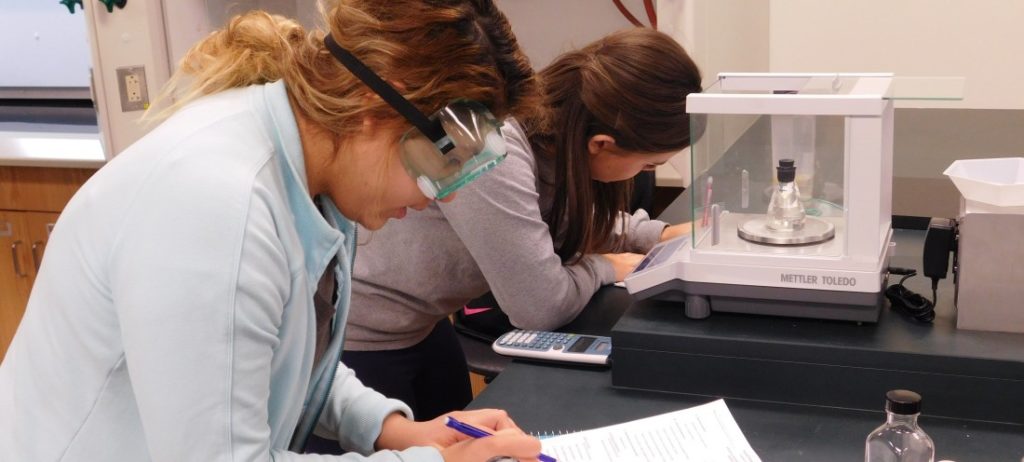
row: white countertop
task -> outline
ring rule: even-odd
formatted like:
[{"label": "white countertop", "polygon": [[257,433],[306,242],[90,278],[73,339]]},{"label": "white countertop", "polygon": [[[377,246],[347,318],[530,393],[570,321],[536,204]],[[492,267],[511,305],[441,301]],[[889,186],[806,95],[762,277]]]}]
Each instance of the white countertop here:
[{"label": "white countertop", "polygon": [[0,165],[13,166],[84,168],[98,168],[103,166],[107,160],[100,140],[100,136],[95,127],[66,125],[50,125],[19,123],[0,123]]}]

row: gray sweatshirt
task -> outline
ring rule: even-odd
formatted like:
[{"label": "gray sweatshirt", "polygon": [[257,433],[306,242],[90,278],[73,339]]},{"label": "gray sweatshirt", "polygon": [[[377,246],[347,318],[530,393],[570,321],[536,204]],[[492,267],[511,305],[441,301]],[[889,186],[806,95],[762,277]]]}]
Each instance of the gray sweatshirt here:
[{"label": "gray sweatshirt", "polygon": [[[510,118],[502,128],[509,156],[493,170],[458,191],[456,198],[448,203],[434,203],[421,212],[410,210],[405,218],[391,221],[379,231],[360,230],[345,346],[346,350],[389,350],[410,347],[426,337],[437,322],[462,308],[469,301],[490,290],[514,326],[526,329],[551,330],[572,321],[601,286],[615,281],[613,265],[600,255],[585,255],[577,264],[566,266],[561,262],[542,214],[552,208],[554,165],[537,162],[522,127]],[[631,216],[625,213],[627,241],[617,252],[646,252],[658,242],[666,223],[650,220],[642,209]]]}]

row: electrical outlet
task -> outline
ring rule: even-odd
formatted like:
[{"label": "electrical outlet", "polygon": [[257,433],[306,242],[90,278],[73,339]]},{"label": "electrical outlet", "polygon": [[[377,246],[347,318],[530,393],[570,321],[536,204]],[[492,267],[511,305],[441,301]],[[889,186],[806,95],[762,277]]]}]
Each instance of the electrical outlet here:
[{"label": "electrical outlet", "polygon": [[145,69],[143,66],[130,66],[116,69],[122,112],[128,112],[148,109],[149,105],[149,100],[146,82]]},{"label": "electrical outlet", "polygon": [[127,97],[127,101],[131,103],[138,103],[142,101],[142,99],[139,76],[133,74],[128,74],[125,78],[125,84]]}]

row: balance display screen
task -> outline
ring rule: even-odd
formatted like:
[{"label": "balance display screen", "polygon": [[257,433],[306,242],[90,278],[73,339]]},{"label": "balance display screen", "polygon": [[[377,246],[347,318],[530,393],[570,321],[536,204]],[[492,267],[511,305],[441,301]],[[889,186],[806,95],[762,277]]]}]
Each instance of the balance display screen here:
[{"label": "balance display screen", "polygon": [[638,273],[650,266],[652,267],[662,263],[668,259],[672,255],[686,242],[688,242],[689,238],[680,238],[654,247],[633,271],[633,273]]}]

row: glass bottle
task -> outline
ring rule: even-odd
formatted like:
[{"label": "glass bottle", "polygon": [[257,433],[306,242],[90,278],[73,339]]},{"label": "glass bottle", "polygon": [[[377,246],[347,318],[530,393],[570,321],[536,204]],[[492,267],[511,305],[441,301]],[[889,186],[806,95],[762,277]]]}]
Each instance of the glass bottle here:
[{"label": "glass bottle", "polygon": [[802,204],[797,186],[795,182],[796,172],[795,161],[791,159],[781,159],[777,168],[777,176],[778,184],[773,192],[768,209],[766,226],[772,230],[785,232],[798,230],[803,227],[806,216],[805,210]]},{"label": "glass bottle", "polygon": [[892,390],[886,393],[886,404],[887,422],[868,435],[865,446],[865,462],[934,462],[934,442],[918,425],[917,420],[920,414],[921,398],[917,393],[906,390]]}]

